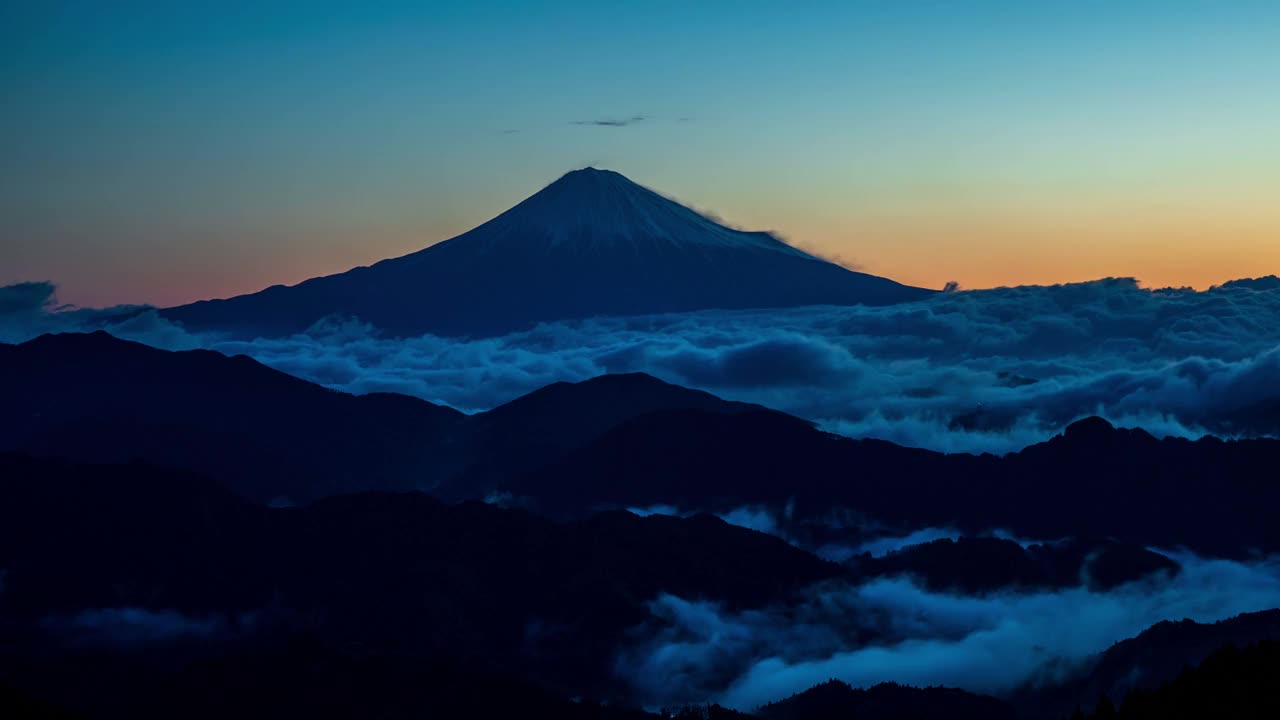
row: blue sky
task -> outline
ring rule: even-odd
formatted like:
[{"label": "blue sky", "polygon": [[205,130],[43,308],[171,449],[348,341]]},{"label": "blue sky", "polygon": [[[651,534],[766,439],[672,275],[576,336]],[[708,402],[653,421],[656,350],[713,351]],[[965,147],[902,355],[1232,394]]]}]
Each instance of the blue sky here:
[{"label": "blue sky", "polygon": [[571,168],[606,166],[737,225],[778,231],[791,242],[858,267],[916,284],[982,286],[1134,275],[1151,284],[1197,284],[1280,271],[1280,214],[1270,201],[1280,184],[1280,5],[1259,2],[1169,2],[584,3],[8,3],[0,13],[0,135],[6,162],[0,173],[0,281],[55,280],[63,299],[88,305],[128,301],[166,303],[244,292],[409,252],[467,229],[513,204]]}]

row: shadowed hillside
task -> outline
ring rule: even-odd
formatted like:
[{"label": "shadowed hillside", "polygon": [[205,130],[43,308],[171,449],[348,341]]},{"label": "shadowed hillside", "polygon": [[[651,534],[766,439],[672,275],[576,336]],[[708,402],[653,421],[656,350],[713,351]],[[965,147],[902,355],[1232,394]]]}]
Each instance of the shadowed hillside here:
[{"label": "shadowed hillside", "polygon": [[1090,714],[1075,713],[1072,718],[1146,720],[1266,720],[1280,715],[1280,641],[1263,641],[1242,647],[1229,645],[1213,653],[1197,666],[1185,668],[1173,679],[1154,689],[1143,689],[1130,691],[1119,706],[1107,699],[1100,700]]},{"label": "shadowed hillside", "polygon": [[[221,644],[230,652],[243,652],[280,633],[317,633],[323,646],[345,654],[464,659],[575,691],[620,691],[609,662],[625,631],[649,618],[648,602],[665,592],[745,609],[783,602],[804,585],[843,575],[843,570],[771,537],[704,516],[685,519],[612,512],[562,526],[526,512],[473,503],[449,505],[422,494],[369,493],[331,498],[303,508],[270,509],[243,501],[201,477],[147,465],[83,465],[0,454],[0,567],[5,569],[0,615],[4,652],[19,667],[53,647],[118,649]],[[55,527],[58,542],[44,542]]]}]

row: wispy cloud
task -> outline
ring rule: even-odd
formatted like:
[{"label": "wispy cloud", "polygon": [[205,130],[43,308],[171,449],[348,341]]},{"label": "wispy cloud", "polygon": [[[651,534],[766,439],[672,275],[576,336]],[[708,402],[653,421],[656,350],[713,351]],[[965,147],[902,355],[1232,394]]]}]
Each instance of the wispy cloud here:
[{"label": "wispy cloud", "polygon": [[[795,604],[734,612],[709,602],[661,594],[649,606],[657,620],[631,635],[637,642],[619,652],[614,668],[650,705],[671,705],[708,699],[746,711],[834,677],[864,688],[889,680],[920,686],[944,685],[995,695],[1062,681],[1090,667],[1096,652],[1161,620],[1189,618],[1204,623],[1273,607],[1280,598],[1280,569],[1274,557],[1249,564],[1182,553],[1169,553],[1184,569],[1175,576],[1154,576],[1101,593],[1083,586],[1051,591],[1014,591],[983,595],[964,595],[929,591],[906,577],[884,578],[858,585],[828,583],[809,588]],[[1074,620],[1066,631],[1060,619],[1070,616]]]},{"label": "wispy cloud", "polygon": [[625,127],[648,120],[649,118],[644,115],[635,115],[628,118],[619,119],[611,118],[572,121],[572,124],[582,126],[613,127]]}]

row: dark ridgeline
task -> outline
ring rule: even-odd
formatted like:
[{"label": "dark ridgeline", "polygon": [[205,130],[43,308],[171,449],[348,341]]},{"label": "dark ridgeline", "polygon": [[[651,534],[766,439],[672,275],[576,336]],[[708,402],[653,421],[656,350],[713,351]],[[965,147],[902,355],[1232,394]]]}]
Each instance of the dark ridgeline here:
[{"label": "dark ridgeline", "polygon": [[[472,502],[452,506],[423,494],[370,493],[330,498],[302,508],[267,508],[239,498],[198,475],[141,464],[83,465],[0,453],[0,565],[5,571],[0,601],[2,676],[45,691],[70,706],[102,710],[131,703],[148,688],[137,666],[109,684],[115,662],[132,657],[152,674],[191,657],[287,653],[291,643],[309,638],[339,662],[363,658],[460,663],[517,675],[569,694],[627,695],[611,663],[628,630],[650,619],[648,603],[662,592],[715,602],[730,610],[770,606],[791,599],[799,589],[845,572],[774,537],[727,524],[713,516],[641,518],[626,512],[601,513],[578,523],[558,524],[530,513]],[[77,662],[89,669],[76,676]]]},{"label": "dark ridgeline", "polygon": [[467,419],[458,433],[463,439],[445,451],[463,457],[450,465],[463,469],[436,488],[437,495],[459,499],[481,496],[484,492],[500,488],[511,478],[564,456],[567,452],[584,446],[625,421],[657,411],[687,409],[717,414],[768,411],[757,405],[723,400],[709,393],[673,385],[641,373],[600,376],[580,383],[557,382]]},{"label": "dark ridgeline", "polygon": [[[1077,706],[1092,707],[1102,697],[1118,707],[1133,690],[1150,690],[1175,680],[1187,667],[1195,667],[1217,650],[1226,646],[1245,646],[1259,641],[1280,642],[1280,609],[1241,615],[1215,623],[1197,623],[1187,619],[1158,623],[1135,637],[1118,642],[1103,652],[1087,673],[1056,686],[1025,692],[1013,700],[1026,717],[1064,718]],[[1280,668],[1273,661],[1270,667],[1273,681],[1280,680]],[[1212,717],[1197,710],[1186,717]],[[1236,694],[1243,695],[1257,691],[1240,688]],[[1223,697],[1220,701],[1230,704],[1229,698]]]},{"label": "dark ridgeline", "polygon": [[933,292],[850,270],[802,252],[766,233],[732,230],[611,171],[589,168],[569,173],[506,212],[468,232],[411,254],[333,275],[224,300],[203,301],[162,311],[164,316],[194,330],[250,337],[299,333],[326,316],[356,317],[394,335],[486,336],[526,329],[539,322],[611,315],[636,315],[693,310],[894,303],[922,299]]},{"label": "dark ridgeline", "polygon": [[1185,546],[1204,553],[1235,556],[1280,550],[1280,524],[1274,522],[1274,509],[1280,501],[1280,484],[1273,482],[1273,468],[1280,467],[1280,442],[1272,439],[1240,440],[1156,438],[1141,430],[1117,429],[1098,417],[1079,421],[1054,438],[1003,457],[945,454],[874,440],[856,440],[821,432],[806,422],[776,413],[711,414],[690,409],[650,413],[619,425],[585,447],[513,481],[507,490],[533,499],[545,510],[563,513],[605,503],[636,507],[659,503],[716,511],[746,505],[789,506],[793,522],[822,522],[834,508],[848,508],[861,517],[906,531],[928,526],[953,526],[974,535],[999,527],[1029,538],[1112,537],[1124,542],[1167,547]]},{"label": "dark ridgeline", "polygon": [[[810,422],[638,375],[557,384],[473,417],[401,395],[350,396],[212,351],[164,352],[102,334],[46,336],[19,346],[0,346],[0,701],[23,712],[83,711],[92,717],[260,716],[641,717],[618,707],[563,701],[564,696],[628,699],[630,686],[613,665],[618,649],[642,631],[662,626],[649,603],[663,592],[729,609],[787,608],[818,582],[848,585],[871,577],[912,574],[923,586],[958,593],[1088,585],[1099,591],[1178,566],[1146,544],[1242,556],[1280,546],[1272,518],[1277,492],[1268,470],[1280,461],[1280,442],[1158,439],[1093,418],[1070,425],[1062,435],[1006,457],[948,455],[819,432]],[[1228,640],[1240,643],[1275,635],[1273,615],[1248,616],[1217,625],[1164,624],[1105,653],[1082,679],[1013,699],[1026,718],[1167,680]],[[857,556],[843,566],[816,557],[777,538],[730,525],[710,515],[641,517],[608,508],[671,503],[687,510],[723,511],[761,505],[779,512],[784,532],[820,525],[835,507],[880,529],[950,526],[976,536],[999,526],[1023,536],[1078,539],[1024,548],[1014,542],[979,536],[907,547],[883,557]],[[967,693],[883,686],[864,691],[834,685],[770,706],[776,714],[811,702],[862,717],[918,717],[922,707],[1003,717],[1008,707]],[[497,495],[550,516],[464,501],[460,505],[413,493],[426,487],[449,502]],[[682,708],[684,717],[740,716],[712,706]],[[272,500],[315,501],[300,507],[268,508]],[[124,464],[82,464],[28,454]]]},{"label": "dark ridgeline", "polygon": [[1168,557],[1136,545],[1128,545],[1109,539],[1090,540],[1077,538],[1054,543],[1035,544],[1025,547],[1011,540],[992,537],[962,537],[956,540],[942,539],[906,547],[879,557],[867,553],[850,559],[844,564],[858,575],[867,577],[909,575],[926,587],[936,591],[969,594],[1014,590],[1041,590],[1083,586],[1095,591],[1105,591],[1156,573],[1177,574],[1181,567]]},{"label": "dark ridgeline", "polygon": [[671,505],[691,511],[724,512],[747,504],[790,509],[793,525],[821,526],[834,508],[903,532],[926,526],[953,526],[971,535],[1001,528],[1032,538],[1094,537],[1231,556],[1280,550],[1280,529],[1272,510],[1280,501],[1280,485],[1271,481],[1271,468],[1280,467],[1280,440],[1158,439],[1141,430],[1117,429],[1097,417],[1079,421],[1054,438],[1003,457],[947,454],[831,435],[796,417],[668,384],[643,374],[605,376],[576,384],[558,383],[485,413],[470,416],[406,396],[387,394],[352,396],[299,380],[250,360],[207,351],[167,352],[98,334],[45,336],[18,346],[0,346],[0,448],[99,462],[138,459],[201,471],[252,500],[304,502],[336,494],[368,490],[422,489],[452,501],[500,494],[557,518],[580,518],[598,508]]},{"label": "dark ridgeline", "polygon": [[357,396],[336,392],[269,368],[245,356],[230,357],[208,350],[169,352],[99,333],[46,335],[17,346],[0,345],[0,449],[22,447],[40,454],[97,461],[127,461],[137,458],[205,472],[243,495],[265,502],[284,497],[301,500],[350,491],[406,486],[406,478],[419,477],[427,486],[439,471],[441,457],[421,445],[421,437],[447,438],[448,429],[463,417],[459,412],[402,395],[376,394]]},{"label": "dark ridgeline", "polygon": [[1280,716],[1280,641],[1264,640],[1239,647],[1232,643],[1216,651],[1197,666],[1184,668],[1176,677],[1156,688],[1138,688],[1127,693],[1119,705],[1105,697],[1099,699],[1089,713],[1078,710],[1070,716],[1072,720],[1116,718],[1123,720],[1270,720]]},{"label": "dark ridgeline", "polygon": [[838,680],[833,679],[788,698],[763,706],[756,715],[763,720],[845,720],[849,718],[860,720],[905,720],[909,718],[937,718],[949,720],[1013,720],[1017,715],[1011,706],[995,698],[942,687],[918,688],[891,683],[880,684],[867,689],[858,689]]},{"label": "dark ridgeline", "polygon": [[379,489],[425,489],[454,498],[481,497],[513,473],[524,472],[585,443],[624,420],[657,410],[683,408],[730,413],[760,408],[665,383],[644,374],[606,376],[578,384],[556,383],[488,412],[470,416],[408,396],[383,393],[356,396],[328,389],[266,367],[245,356],[228,357],[208,350],[170,352],[96,333],[46,335],[16,346],[0,345],[0,449],[24,449],[37,454],[101,462],[143,460],[201,471],[253,500],[304,502],[339,493]]}]

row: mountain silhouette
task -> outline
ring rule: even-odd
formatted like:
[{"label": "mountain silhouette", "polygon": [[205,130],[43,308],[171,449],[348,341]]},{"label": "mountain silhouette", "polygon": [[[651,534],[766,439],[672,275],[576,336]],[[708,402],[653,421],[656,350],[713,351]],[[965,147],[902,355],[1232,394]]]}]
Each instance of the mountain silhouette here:
[{"label": "mountain silhouette", "polygon": [[[1280,529],[1269,510],[1280,500],[1280,487],[1265,480],[1280,463],[1280,440],[1157,439],[1142,430],[1118,429],[1098,417],[1073,423],[1060,435],[1007,456],[948,454],[829,434],[800,418],[668,384],[646,375],[605,376],[574,384],[555,384],[485,413],[470,416],[407,396],[384,394],[353,396],[299,380],[249,359],[204,351],[169,352],[97,334],[45,336],[18,346],[0,346],[0,449],[21,449],[41,455],[102,462],[138,459],[203,472],[250,500],[299,503],[338,494],[369,490],[428,490],[452,501],[500,496],[560,519],[581,519],[597,509],[669,505],[687,511],[725,512],[748,505],[790,510],[784,529],[791,538],[832,531],[827,517],[840,508],[904,533],[924,527],[952,527],[977,536],[1001,527],[1027,538],[1112,538],[1127,544],[1188,547],[1203,553],[1231,556],[1280,550]],[[858,544],[858,523],[823,541]]]},{"label": "mountain silhouette", "polygon": [[1159,572],[1174,574],[1180,571],[1179,564],[1165,556],[1137,545],[1128,545],[1107,539],[1092,540],[1081,538],[1024,546],[1014,541],[995,537],[962,537],[956,540],[945,538],[906,547],[879,557],[863,554],[844,563],[858,574],[869,577],[899,575],[909,575],[925,587],[941,592],[982,593],[1016,589],[1029,590],[1083,586],[1095,591],[1107,591],[1117,586]]},{"label": "mountain silhouette", "polygon": [[1215,650],[1227,644],[1243,645],[1261,640],[1280,641],[1280,609],[1244,614],[1214,623],[1198,623],[1187,619],[1161,622],[1132,638],[1118,642],[1105,652],[1085,682],[1082,697],[1095,697],[1106,694],[1119,704],[1126,692],[1136,687],[1150,688],[1173,679],[1184,667],[1198,664]]},{"label": "mountain silhouette", "polygon": [[454,410],[402,395],[380,394],[357,396],[333,391],[269,368],[245,356],[230,357],[207,350],[170,352],[99,333],[46,335],[16,346],[0,345],[0,396],[6,411],[0,414],[0,448],[24,448],[40,454],[96,461],[128,461],[136,458],[206,472],[240,494],[265,502],[280,499],[300,500],[354,490],[406,486],[405,478],[417,475],[426,486],[442,471],[444,459],[431,446],[466,416]]},{"label": "mountain silhouette", "polygon": [[762,408],[722,400],[704,392],[674,386],[643,374],[604,376],[579,383],[556,383],[485,413],[470,416],[408,396],[384,393],[357,396],[324,388],[267,367],[249,358],[202,350],[171,352],[99,333],[46,335],[16,346],[0,345],[0,449],[23,449],[41,455],[100,462],[142,460],[204,472],[244,497],[263,502],[301,502],[345,492],[384,489],[430,489],[457,499],[480,497],[512,474],[524,473],[583,445],[627,419],[657,410],[689,408],[725,413]]},{"label": "mountain silhouette", "polygon": [[604,505],[631,507],[657,505],[722,513],[743,506],[767,506],[785,512],[788,536],[802,536],[807,526],[828,527],[832,511],[840,508],[906,533],[924,527],[954,527],[968,534],[983,534],[1000,527],[1030,538],[1109,537],[1131,544],[1190,548],[1210,554],[1244,557],[1256,550],[1280,551],[1280,527],[1273,521],[1272,504],[1280,501],[1280,487],[1266,480],[1280,461],[1280,442],[1272,439],[1239,440],[1156,438],[1141,430],[1119,429],[1096,417],[1068,425],[1063,434],[1006,456],[949,454],[899,446],[884,441],[846,438],[820,431],[804,421],[775,412],[709,413],[696,410],[673,410],[646,414],[627,421],[560,459],[513,481],[505,489],[547,512],[570,515]]},{"label": "mountain silhouette", "polygon": [[[857,575],[771,537],[704,515],[686,518],[606,512],[563,525],[527,512],[471,502],[451,505],[419,493],[366,493],[330,498],[306,507],[269,508],[246,501],[198,474],[140,463],[88,465],[0,452],[0,566],[5,569],[0,605],[0,704],[62,716],[46,703],[88,717],[170,717],[192,702],[196,716],[276,717],[293,709],[321,717],[360,715],[465,717],[468,711],[514,717],[642,717],[638,713],[558,700],[556,696],[627,697],[611,662],[620,643],[654,620],[647,601],[661,593],[704,599],[732,611],[779,606],[808,589],[858,581]],[[1103,652],[1083,676],[1014,697],[1023,717],[1061,717],[1078,705],[1165,681],[1222,645],[1280,637],[1277,610],[1211,624],[1164,622]],[[1009,717],[1008,704],[956,690],[881,685],[864,691],[831,682],[761,709],[762,718],[913,717]],[[679,717],[709,717],[695,707]],[[722,718],[743,716],[706,708]]]},{"label": "mountain silhouette", "polygon": [[528,328],[539,322],[607,315],[633,315],[711,309],[760,308],[824,304],[888,304],[925,298],[932,292],[849,270],[803,252],[766,233],[733,230],[610,171],[588,168],[571,172],[504,213],[466,233],[411,254],[290,286],[275,286],[253,294],[168,308],[161,314],[193,330],[222,332],[237,336],[269,336],[299,332],[328,316],[354,317],[395,335],[486,336]]},{"label": "mountain silhouette", "polygon": [[558,459],[570,451],[584,446],[625,421],[657,411],[686,409],[719,414],[735,414],[745,412],[774,412],[757,405],[723,400],[709,393],[673,385],[643,373],[631,373],[601,376],[577,383],[557,382],[490,410],[472,416],[466,424],[463,454],[468,458],[464,470],[435,489],[436,493],[450,498],[463,499],[508,484],[509,479]]},{"label": "mountain silhouette", "polygon": [[1117,642],[1096,657],[1086,672],[1059,685],[1030,689],[1013,700],[1026,718],[1064,718],[1076,707],[1092,708],[1103,696],[1118,706],[1132,690],[1150,690],[1174,680],[1188,667],[1195,667],[1223,646],[1243,646],[1261,641],[1280,642],[1280,608],[1240,615],[1213,623],[1198,623],[1188,619],[1162,621],[1131,638]]},{"label": "mountain silhouette", "polygon": [[768,704],[759,709],[757,716],[763,720],[840,720],[848,717],[863,720],[906,720],[910,718],[945,718],[949,720],[1014,720],[1016,713],[1011,706],[995,698],[944,687],[917,688],[893,683],[883,683],[866,689],[854,688],[844,682],[833,679],[785,699]]},{"label": "mountain silhouette", "polygon": [[1141,688],[1130,691],[1118,706],[1108,698],[1099,699],[1092,714],[1086,715],[1078,709],[1072,718],[1108,718],[1124,720],[1163,720],[1167,718],[1193,718],[1197,720],[1266,720],[1280,716],[1280,641],[1264,640],[1242,646],[1226,645],[1211,654],[1197,666],[1184,668],[1176,677],[1154,689]]},{"label": "mountain silhouette", "polygon": [[85,647],[124,656],[131,646],[166,648],[167,658],[249,652],[259,643],[302,632],[343,656],[462,659],[577,694],[623,690],[610,662],[629,629],[652,619],[649,603],[661,593],[703,599],[737,610],[772,606],[814,583],[847,575],[846,571],[775,538],[704,515],[686,518],[607,512],[568,524],[476,502],[450,505],[420,493],[366,493],[334,497],[303,507],[269,508],[244,500],[197,474],[138,463],[89,465],[0,453],[0,565],[5,571],[0,603],[0,678],[24,675],[29,661],[65,647],[72,657]]}]

